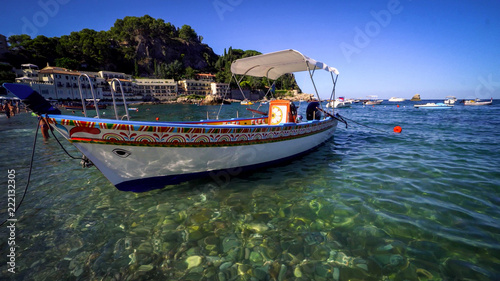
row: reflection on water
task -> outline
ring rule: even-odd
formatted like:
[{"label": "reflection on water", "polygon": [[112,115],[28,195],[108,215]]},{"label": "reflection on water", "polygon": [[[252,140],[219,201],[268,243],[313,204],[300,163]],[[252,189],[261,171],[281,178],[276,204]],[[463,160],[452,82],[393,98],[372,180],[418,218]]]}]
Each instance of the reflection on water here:
[{"label": "reflection on water", "polygon": [[[339,112],[345,116],[373,127],[389,131],[396,125],[404,127],[401,135],[379,133],[362,126],[339,127],[334,138],[310,154],[288,164],[231,179],[228,185],[209,179],[200,179],[166,189],[137,194],[117,191],[95,168],[81,169],[78,161],[68,158],[53,139],[45,143],[39,139],[31,185],[27,196],[18,213],[16,275],[9,274],[3,264],[2,275],[17,280],[341,280],[494,280],[499,278],[500,236],[500,177],[498,156],[500,151],[498,126],[500,122],[499,108],[494,105],[481,111],[457,107],[446,112],[431,112],[391,105],[366,108],[357,105]],[[22,197],[35,124],[34,119],[26,114],[16,118],[14,126],[1,119],[0,130],[10,137],[2,140],[2,171],[13,167],[18,175],[17,198]],[[193,120],[206,118],[206,110],[216,112],[218,107],[184,106],[139,106],[138,119],[159,115],[161,120],[174,120],[172,116],[184,114]],[[2,230],[1,249],[7,248],[7,232]],[[246,111],[241,105],[231,105],[223,109],[238,109],[240,116]],[[79,155],[76,150],[65,142],[70,154]],[[4,207],[0,212],[2,218],[6,216]]]}]

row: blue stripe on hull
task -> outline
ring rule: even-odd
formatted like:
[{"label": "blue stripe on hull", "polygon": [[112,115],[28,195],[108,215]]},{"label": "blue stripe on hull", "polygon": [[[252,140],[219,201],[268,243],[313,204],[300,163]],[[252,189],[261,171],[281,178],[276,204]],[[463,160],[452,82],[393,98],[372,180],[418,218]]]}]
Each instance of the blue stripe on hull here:
[{"label": "blue stripe on hull", "polygon": [[150,178],[139,179],[123,182],[116,185],[116,188],[122,191],[144,192],[163,188],[168,185],[172,185],[195,179],[206,178],[211,176],[216,180],[218,176],[222,175],[222,173],[230,179],[231,177],[241,175],[248,172],[283,163],[295,158],[301,157],[325,143],[323,142],[317,146],[303,152],[290,156],[276,160],[252,165],[228,169],[216,170],[211,171],[177,175],[152,177]]}]

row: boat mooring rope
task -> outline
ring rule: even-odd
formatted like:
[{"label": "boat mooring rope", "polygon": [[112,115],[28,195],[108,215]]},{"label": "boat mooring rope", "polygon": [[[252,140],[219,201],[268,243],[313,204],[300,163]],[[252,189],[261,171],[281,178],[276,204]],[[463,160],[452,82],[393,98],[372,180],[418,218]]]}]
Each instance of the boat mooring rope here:
[{"label": "boat mooring rope", "polygon": [[55,134],[54,133],[52,128],[50,128],[50,130],[54,138],[55,138],[57,142],[63,150],[70,158],[74,159],[81,160],[82,158],[75,157],[69,154],[69,152],[68,152],[57,138]]},{"label": "boat mooring rope", "polygon": [[[343,121],[344,119],[354,123],[361,126],[374,130],[385,133],[389,133],[387,131],[375,128],[375,127],[368,126],[355,121],[346,117],[339,115],[341,114],[336,113],[336,117],[340,117]],[[402,127],[397,126],[394,128],[394,132],[399,133],[401,132],[401,128]],[[397,128],[399,127],[399,131],[397,131]],[[346,129],[347,127],[347,121],[346,123]]]},{"label": "boat mooring rope", "polygon": [[[32,149],[31,159],[30,162],[29,169],[26,186],[22,197],[19,203],[15,209],[15,212],[16,214],[23,201],[25,197],[26,196],[30,181],[31,174],[33,166],[33,161],[35,152],[37,137],[40,125],[41,120],[37,123],[37,127],[33,144]],[[7,222],[8,220],[9,219],[5,219],[0,225],[1,226]]]}]

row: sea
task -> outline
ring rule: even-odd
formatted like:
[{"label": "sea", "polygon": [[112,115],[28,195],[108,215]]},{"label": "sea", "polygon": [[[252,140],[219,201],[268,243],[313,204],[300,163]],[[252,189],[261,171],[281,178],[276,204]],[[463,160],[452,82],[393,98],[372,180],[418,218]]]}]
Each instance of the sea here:
[{"label": "sea", "polygon": [[[465,106],[459,103],[451,109],[413,108],[414,104],[432,101],[392,103],[385,100],[381,105],[369,106],[358,104],[336,110],[348,123],[339,123],[333,138],[308,154],[289,162],[250,173],[199,179],[143,193],[118,191],[95,167],[83,168],[79,159],[70,159],[53,136],[45,142],[39,132],[35,142],[37,118],[26,112],[10,118],[0,117],[0,177],[0,221],[8,220],[0,227],[0,276],[4,280],[320,280],[500,280],[500,102],[496,99],[491,106]],[[156,120],[161,121],[248,117],[253,115],[241,104],[203,106],[182,104],[138,105],[130,113],[132,120]],[[56,135],[70,155],[80,158],[81,154],[60,135]],[[114,110],[109,107],[100,113],[113,119]],[[305,116],[306,104],[297,102],[299,113]],[[253,109],[267,112],[266,105],[254,104]],[[400,133],[393,132],[396,126],[403,128]]]}]

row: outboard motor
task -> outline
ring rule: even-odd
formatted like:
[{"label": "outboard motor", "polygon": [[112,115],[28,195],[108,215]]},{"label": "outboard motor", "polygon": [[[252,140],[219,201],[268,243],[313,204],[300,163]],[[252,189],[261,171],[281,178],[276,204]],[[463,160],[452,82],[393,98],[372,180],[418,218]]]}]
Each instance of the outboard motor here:
[{"label": "outboard motor", "polygon": [[320,120],[321,118],[321,111],[318,109],[320,106],[319,102],[315,101],[309,103],[306,110],[306,119],[309,120],[314,120],[312,119]]}]

